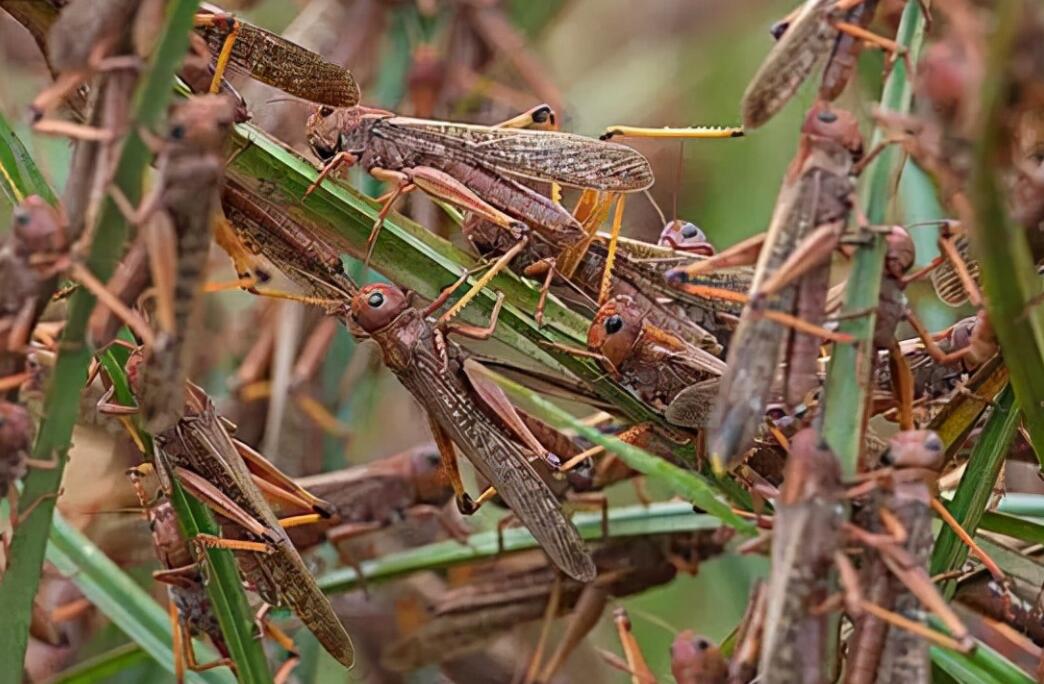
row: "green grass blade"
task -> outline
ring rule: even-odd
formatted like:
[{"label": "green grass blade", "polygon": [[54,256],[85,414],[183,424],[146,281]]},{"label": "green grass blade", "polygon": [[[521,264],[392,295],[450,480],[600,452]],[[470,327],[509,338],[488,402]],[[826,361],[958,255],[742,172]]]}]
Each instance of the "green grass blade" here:
[{"label": "green grass blade", "polygon": [[[536,548],[536,542],[525,528],[508,528],[503,531],[503,551],[498,550],[497,531],[482,532],[469,536],[465,543],[450,540],[387,555],[361,564],[361,568],[368,584],[383,582],[423,570],[444,568],[491,558],[500,554]],[[713,516],[695,514],[690,505],[682,502],[668,502],[648,506],[616,507],[609,512],[609,537],[639,536],[710,529],[721,527],[721,522]],[[352,590],[361,586],[356,569],[344,567],[333,571],[318,579],[321,589],[328,594]],[[575,515],[573,519],[584,540],[597,541],[602,538],[601,513]]]},{"label": "green grass blade", "polygon": [[999,151],[1010,142],[1003,138],[1006,109],[1008,56],[1022,11],[1022,3],[1016,0],[996,3],[997,17],[989,44],[988,72],[992,77],[984,79],[979,99],[980,120],[976,129],[970,196],[974,212],[974,229],[971,233],[973,251],[979,262],[987,312],[1011,373],[1011,381],[1026,419],[1024,423],[1038,460],[1044,468],[1044,319],[1039,307],[1026,310],[1028,302],[1042,291],[1041,278],[1037,273],[1025,230],[1013,223],[1008,213],[1008,205],[995,164]]},{"label": "green grass blade", "polygon": [[[94,305],[94,297],[81,287],[72,297],[51,384],[44,400],[43,418],[33,450],[33,457],[44,461],[56,460],[56,468],[32,470],[24,480],[23,505],[40,502],[31,515],[22,521],[12,537],[9,556],[10,563],[0,583],[0,605],[5,606],[0,618],[0,663],[22,663],[24,658],[32,601],[37,589],[54,503],[53,494],[58,490],[91,354],[85,339],[86,324]],[[174,74],[186,50],[193,17],[199,3],[193,0],[173,0],[152,61],[145,68],[144,81],[135,100],[133,119],[139,126],[153,127],[164,115]],[[114,269],[127,233],[126,222],[112,201],[105,200],[85,265],[99,280],[107,281]],[[149,154],[137,131],[132,128],[120,153],[115,181],[133,203],[138,201]],[[3,676],[17,677],[17,668],[10,667]]]},{"label": "green grass blade", "polygon": [[[171,649],[172,637],[170,620],[165,610],[91,542],[68,524],[56,513],[53,518],[52,531],[47,550],[47,558],[58,570],[71,579],[88,599],[147,654],[170,673],[174,672],[174,659]],[[202,673],[189,673],[191,682],[216,684],[236,681],[228,669],[216,669]],[[16,673],[15,681],[20,681],[20,668],[3,668]],[[208,660],[217,656],[209,647],[205,656]]]},{"label": "green grass blade", "polygon": [[55,678],[48,680],[48,684],[92,684],[116,675],[127,669],[149,660],[149,655],[137,643],[129,642],[104,653],[81,662],[59,673]]},{"label": "green grass blade", "polygon": [[1031,684],[1035,680],[994,650],[980,642],[973,653],[967,655],[934,646],[930,648],[932,661],[959,682],[974,682],[978,684]]},{"label": "green grass blade", "polygon": [[1044,544],[1044,525],[1011,515],[996,512],[988,511],[983,516],[980,522],[980,529],[1010,536],[1032,544]]},{"label": "green grass blade", "polygon": [[[854,336],[858,344],[835,344],[831,355],[823,401],[824,412],[823,437],[838,456],[846,476],[854,475],[862,443],[862,431],[873,359],[872,339],[884,262],[885,244],[882,235],[875,235],[868,245],[857,248],[845,293],[840,330]],[[896,146],[889,146],[866,169],[866,182],[862,192],[864,212],[871,224],[883,225],[894,211],[892,200],[905,159]],[[912,84],[904,60],[896,62],[885,83],[881,103],[882,109],[895,112],[908,112],[912,98]],[[924,38],[924,20],[919,3],[906,3],[896,38],[897,43],[906,49],[911,63],[917,63]],[[885,131],[879,128],[874,131],[870,149],[885,139]]]},{"label": "green grass blade", "polygon": [[[1013,391],[1009,385],[998,398],[993,411],[972,451],[967,467],[948,508],[960,524],[970,535],[974,536],[986,507],[993,492],[993,488],[1020,422],[1020,415],[1015,403]],[[958,567],[964,562],[968,554],[968,549],[949,526],[944,525],[936,541],[930,567],[931,574],[936,575]],[[955,583],[948,583],[947,587],[952,594]]]},{"label": "green grass blade", "polygon": [[54,206],[57,200],[53,191],[32,159],[24,145],[17,137],[4,116],[0,112],[0,188],[9,203],[13,205],[28,195],[38,195]]}]

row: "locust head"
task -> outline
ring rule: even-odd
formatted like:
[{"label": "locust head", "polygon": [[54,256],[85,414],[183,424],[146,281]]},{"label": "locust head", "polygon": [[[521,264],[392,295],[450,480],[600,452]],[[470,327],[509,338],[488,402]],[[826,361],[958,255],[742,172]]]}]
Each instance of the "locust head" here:
[{"label": "locust head", "polygon": [[945,446],[937,433],[930,430],[908,430],[895,434],[889,442],[889,448],[882,456],[882,461],[887,465],[891,465],[897,468],[918,468],[938,471],[942,467],[945,456]]},{"label": "locust head", "polygon": [[440,506],[448,502],[453,496],[453,489],[442,464],[442,460],[437,447],[433,445],[426,445],[412,451],[410,458],[411,479],[417,492],[417,498],[420,502],[431,505]]},{"label": "locust head", "polygon": [[727,673],[727,664],[718,647],[708,639],[689,630],[685,630],[678,633],[673,642],[670,649],[671,670],[677,682],[715,681],[724,681]]},{"label": "locust head", "polygon": [[378,119],[390,116],[391,112],[360,106],[345,108],[336,108],[324,105],[316,108],[306,121],[306,133],[309,146],[320,161],[325,164],[333,160],[338,153],[345,153],[360,157],[366,149],[370,126]]},{"label": "locust head", "polygon": [[673,220],[666,224],[659,237],[659,244],[675,250],[706,256],[713,256],[716,252],[714,246],[710,243],[702,230],[693,223],[679,220]]},{"label": "locust head", "polygon": [[13,230],[16,251],[22,258],[37,257],[42,259],[48,256],[57,256],[66,250],[67,242],[62,215],[40,197],[33,195],[27,197],[14,208],[13,215]]},{"label": "locust head", "polygon": [[353,320],[367,333],[373,333],[386,327],[408,307],[407,298],[401,290],[389,284],[378,283],[365,286],[356,294],[351,303],[351,312]]},{"label": "locust head", "polygon": [[215,94],[194,96],[177,105],[170,114],[167,131],[167,139],[174,146],[187,150],[220,151],[236,120],[236,103],[228,96]]},{"label": "locust head", "polygon": [[630,357],[642,331],[643,325],[643,318],[640,312],[629,297],[619,296],[606,302],[597,313],[589,329],[587,343],[590,350],[600,353],[617,369]]},{"label": "locust head", "polygon": [[899,280],[913,266],[916,256],[915,245],[908,232],[900,226],[893,226],[886,237],[886,243],[887,247],[885,268],[888,275]]},{"label": "locust head", "polygon": [[829,107],[824,104],[818,104],[809,110],[802,128],[803,134],[814,139],[825,140],[838,144],[850,153],[854,160],[861,159],[863,151],[863,140],[859,130],[858,121],[854,115],[846,110],[835,107]]}]

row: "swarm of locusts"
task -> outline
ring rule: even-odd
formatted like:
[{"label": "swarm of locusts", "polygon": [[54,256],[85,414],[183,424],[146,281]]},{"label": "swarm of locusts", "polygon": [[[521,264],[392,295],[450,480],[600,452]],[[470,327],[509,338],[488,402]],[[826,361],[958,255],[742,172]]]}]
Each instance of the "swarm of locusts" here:
[{"label": "swarm of locusts", "polygon": [[[456,0],[399,4],[448,34],[413,48],[403,113],[363,104],[379,50],[308,40],[311,50],[217,7],[178,0],[0,0],[38,42],[54,80],[27,105],[31,130],[72,142],[67,181],[59,197],[25,189],[24,163],[0,149],[1,183],[14,206],[0,248],[0,598],[31,576],[18,635],[2,637],[34,681],[75,665],[104,614],[136,642],[135,619],[105,601],[96,567],[40,566],[49,523],[54,542],[67,496],[90,484],[56,475],[102,471],[78,442],[88,427],[105,435],[122,472],[113,496],[140,512],[128,525],[159,569],[129,602],[160,615],[144,653],[180,680],[229,674],[247,680],[314,678],[317,649],[303,646],[306,629],[338,665],[387,682],[433,666],[449,681],[815,682],[1042,681],[1044,617],[1040,524],[1013,514],[1013,501],[1040,500],[1044,441],[1042,289],[1036,266],[1044,256],[1044,9],[1036,2],[807,0],[764,33],[764,57],[741,97],[734,125],[675,128],[609,127],[599,139],[566,131],[561,98],[499,3]],[[744,146],[784,109],[804,109],[774,205],[755,237],[716,246],[696,224],[676,217],[643,227],[624,209],[652,200],[654,169],[632,139],[716,140],[698,145]],[[733,632],[704,637],[706,605],[672,637],[669,671],[651,665],[623,601],[727,555],[762,555],[769,562]],[[420,421],[430,436],[410,449],[353,463],[316,457],[351,438],[346,396],[390,437],[401,420]],[[256,313],[233,345],[218,340],[209,302],[219,290],[240,290]],[[513,115],[495,126],[434,119],[462,99],[488,97]],[[904,222],[899,188],[914,171],[938,202],[938,219]],[[396,3],[356,3],[357,35],[378,32]],[[80,542],[127,566],[130,544],[88,533]],[[379,402],[389,371],[413,404],[392,409]],[[952,325],[937,330],[921,319],[925,304],[953,308]],[[516,88],[484,75],[495,60],[507,67]],[[880,97],[851,98],[859,70]],[[588,635],[601,623],[614,637],[595,650]],[[262,86],[299,106],[255,97]],[[171,100],[149,120],[149,97]],[[78,410],[71,462],[65,449]],[[609,505],[631,492],[637,505]],[[656,244],[623,234],[659,234]]]}]

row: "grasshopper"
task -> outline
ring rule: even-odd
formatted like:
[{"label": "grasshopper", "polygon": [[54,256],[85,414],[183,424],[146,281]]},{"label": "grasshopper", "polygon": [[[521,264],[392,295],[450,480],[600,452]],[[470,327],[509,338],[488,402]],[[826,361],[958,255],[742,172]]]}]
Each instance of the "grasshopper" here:
[{"label": "grasshopper", "polygon": [[[415,187],[496,224],[518,238],[530,227],[539,235],[562,246],[576,245],[586,236],[578,221],[562,207],[519,181],[544,181],[573,187],[624,193],[644,190],[654,182],[648,160],[629,147],[561,132],[525,130],[505,126],[491,127],[399,117],[390,112],[361,107],[337,109],[322,106],[307,119],[308,143],[325,166],[314,186],[341,165],[359,163],[374,177],[396,184],[380,213],[369,240],[368,253],[372,250],[379,227],[398,195]],[[526,123],[551,117],[550,108],[539,107],[521,118]]]},{"label": "grasshopper", "polygon": [[[452,536],[458,537],[461,533],[441,508],[453,498],[454,492],[443,470],[440,453],[434,445],[424,445],[364,465],[298,479],[297,484],[315,496],[327,501],[336,512],[328,529],[320,530],[320,525],[294,528],[289,533],[297,548],[305,548],[326,539],[337,545],[346,540],[391,526],[404,519],[433,515]],[[322,533],[318,539],[314,532],[318,530]]]},{"label": "grasshopper", "polygon": [[[329,297],[333,292],[348,297],[359,288],[346,274],[338,251],[306,226],[288,216],[284,210],[234,182],[229,180],[222,193],[222,203],[226,219],[220,222],[216,236],[219,242],[233,257],[237,271],[242,278],[256,272],[260,281],[265,282],[270,276],[251,263],[254,255],[261,255],[273,264],[285,275],[315,297]],[[249,253],[238,260],[234,253],[237,245],[243,245]],[[225,241],[226,230],[235,234]]]},{"label": "grasshopper", "polygon": [[928,430],[913,430],[898,433],[890,442],[888,449],[882,456],[882,462],[894,468],[891,484],[874,494],[862,511],[863,526],[870,532],[858,532],[855,538],[864,540],[876,550],[865,562],[860,577],[865,609],[870,603],[888,611],[893,610],[906,620],[905,630],[898,628],[894,618],[888,620],[877,610],[866,610],[855,621],[855,630],[849,641],[848,682],[930,681],[929,633],[908,619],[921,603],[940,616],[952,636],[949,646],[967,652],[975,645],[966,628],[938,592],[927,573],[927,566],[934,540],[931,524],[935,481],[946,454],[938,434]]},{"label": "grasshopper", "polygon": [[759,673],[766,682],[825,681],[827,675],[822,671],[827,638],[827,615],[813,613],[813,608],[824,601],[830,592],[831,569],[839,552],[844,511],[841,502],[840,464],[812,428],[804,428],[791,439],[783,484],[773,521],[772,568],[768,583]]},{"label": "grasshopper", "polygon": [[[208,396],[197,387],[189,385],[184,415],[173,427],[155,436],[157,467],[174,475],[188,491],[218,512],[223,519],[223,532],[228,538],[196,537],[193,543],[201,546],[228,547],[238,552],[239,565],[247,581],[269,605],[290,607],[330,654],[347,668],[353,665],[354,653],[350,639],[259,489],[244,458],[245,452],[231,437]],[[251,466],[267,479],[291,493],[314,513],[304,517],[310,521],[330,515],[329,507],[297,486],[263,459],[252,458]],[[140,387],[141,376],[131,371],[132,385]]]},{"label": "grasshopper", "polygon": [[159,179],[154,189],[136,210],[114,189],[112,195],[118,205],[133,223],[142,226],[149,254],[153,282],[159,292],[156,314],[160,331],[151,350],[144,371],[142,407],[147,429],[155,433],[164,431],[177,421],[184,407],[184,380],[191,357],[191,344],[198,324],[201,294],[213,230],[214,217],[219,208],[220,187],[224,174],[224,145],[234,121],[234,106],[231,100],[219,95],[193,96],[179,104],[172,113],[158,159]]},{"label": "grasshopper", "polygon": [[831,62],[825,71],[820,97],[830,101],[843,89],[851,75],[857,47],[864,42],[874,43],[894,55],[901,54],[901,49],[896,43],[869,32],[865,28],[872,18],[877,1],[872,0],[806,0],[789,21],[778,41],[765,59],[745,91],[741,104],[742,121],[745,129],[753,129],[763,125],[784,107],[819,62],[831,52]]},{"label": "grasshopper", "polygon": [[[382,663],[398,672],[412,670],[432,662],[439,662],[479,648],[522,623],[572,614],[571,622],[555,651],[540,671],[538,681],[550,681],[570,654],[597,622],[610,597],[628,596],[671,582],[680,570],[694,573],[697,563],[723,552],[725,535],[716,529],[698,532],[612,540],[596,549],[593,555],[600,575],[594,582],[586,585],[570,579],[559,579],[555,569],[540,561],[501,571],[494,570],[474,582],[446,592],[435,604],[431,621],[389,646],[382,655]],[[554,610],[546,609],[550,601]]]},{"label": "grasshopper", "polygon": [[732,465],[746,447],[764,412],[781,354],[788,360],[784,394],[790,405],[800,402],[806,392],[814,386],[819,337],[832,337],[817,324],[823,319],[829,272],[829,255],[837,244],[851,209],[854,189],[851,174],[863,146],[854,117],[840,110],[828,111],[816,106],[807,114],[797,156],[787,171],[768,232],[763,238],[756,238],[696,264],[676,270],[684,277],[713,268],[716,263],[732,263],[762,242],[750,297],[730,346],[720,397],[711,421],[710,454],[717,466]]},{"label": "grasshopper", "polygon": [[63,219],[59,213],[38,196],[31,196],[21,200],[13,212],[12,232],[0,245],[0,391],[13,397],[16,389],[26,378],[24,372],[25,356],[36,321],[46,305],[53,287],[55,275],[61,268],[67,247]]},{"label": "grasshopper", "polygon": [[410,307],[403,292],[391,285],[377,284],[365,287],[351,299],[351,318],[380,345],[385,363],[423,407],[453,486],[459,509],[468,514],[476,507],[461,483],[452,444],[456,443],[530,531],[558,567],[571,577],[587,582],[595,578],[595,566],[575,527],[563,513],[553,492],[537,473],[529,460],[544,456],[544,449],[522,424],[503,391],[478,374],[474,361],[469,361],[460,347],[444,338],[453,332],[482,340],[491,336],[503,297],[499,298],[490,326],[485,330],[450,322],[434,325],[427,319],[453,291],[449,289],[422,312]]},{"label": "grasshopper", "polygon": [[705,428],[710,407],[719,390],[720,380],[725,371],[725,364],[718,358],[653,325],[629,297],[616,296],[600,308],[588,331],[588,348],[600,355],[606,370],[617,375],[623,384],[635,390],[641,399],[663,413],[669,423],[686,428]]},{"label": "grasshopper", "polygon": [[[172,506],[167,500],[155,501],[147,494],[143,480],[149,475],[144,467],[128,469],[127,473],[146,516],[156,553],[164,569],[152,573],[155,579],[166,584],[171,602],[176,613],[174,620],[174,644],[182,647],[175,650],[175,669],[177,681],[182,681],[184,667],[196,672],[232,664],[228,648],[205,590],[203,575],[193,555],[191,547],[182,535]],[[200,635],[206,635],[222,657],[214,662],[201,664],[196,659],[190,638]]]}]

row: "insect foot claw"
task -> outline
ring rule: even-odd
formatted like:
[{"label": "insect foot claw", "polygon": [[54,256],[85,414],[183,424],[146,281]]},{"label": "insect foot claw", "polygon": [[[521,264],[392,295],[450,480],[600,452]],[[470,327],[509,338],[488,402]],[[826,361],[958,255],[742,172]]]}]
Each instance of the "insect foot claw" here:
[{"label": "insect foot claw", "polygon": [[458,509],[462,515],[473,515],[478,509],[478,508],[471,496],[466,493],[456,499]]}]

